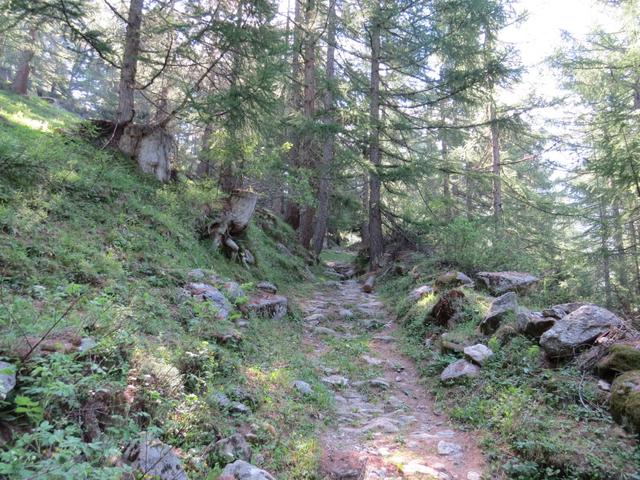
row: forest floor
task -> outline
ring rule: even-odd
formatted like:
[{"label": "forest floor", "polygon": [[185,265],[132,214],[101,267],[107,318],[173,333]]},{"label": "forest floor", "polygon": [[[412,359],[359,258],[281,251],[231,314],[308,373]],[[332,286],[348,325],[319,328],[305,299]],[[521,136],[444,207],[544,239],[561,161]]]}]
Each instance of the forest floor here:
[{"label": "forest floor", "polygon": [[322,437],[321,471],[325,478],[344,479],[479,479],[484,471],[483,457],[472,435],[455,429],[444,415],[435,408],[434,400],[420,381],[420,377],[412,361],[399,352],[395,322],[375,294],[366,294],[355,280],[331,281],[320,284],[314,294],[298,301],[305,315],[304,347],[311,363],[324,373],[322,381],[335,390],[335,415]]}]

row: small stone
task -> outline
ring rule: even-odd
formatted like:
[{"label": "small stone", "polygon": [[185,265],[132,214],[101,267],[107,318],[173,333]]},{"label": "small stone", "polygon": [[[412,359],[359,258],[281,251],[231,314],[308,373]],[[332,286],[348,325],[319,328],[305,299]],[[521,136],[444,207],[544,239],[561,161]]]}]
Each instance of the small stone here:
[{"label": "small stone", "polygon": [[210,398],[210,399],[212,403],[222,408],[227,408],[231,405],[231,401],[227,395],[223,393],[219,392],[212,394]]},{"label": "small stone", "polygon": [[461,454],[463,450],[461,446],[457,444],[442,440],[438,442],[437,449],[439,455],[447,456],[452,455],[456,455]]},{"label": "small stone", "polygon": [[236,321],[236,326],[240,328],[247,328],[250,324],[248,320],[244,319],[240,319]]},{"label": "small stone", "polygon": [[204,279],[206,275],[204,271],[200,268],[196,268],[188,272],[188,277],[194,280],[198,281]]},{"label": "small stone", "polygon": [[354,315],[352,311],[348,309],[344,308],[341,308],[338,312],[338,316],[343,320],[348,320],[354,317]]},{"label": "small stone", "polygon": [[230,437],[222,439],[216,442],[213,449],[213,455],[216,460],[220,460],[225,464],[240,460],[250,461],[252,456],[252,450],[250,446],[243,435],[236,433]]},{"label": "small stone", "polygon": [[311,385],[306,382],[299,380],[295,381],[293,385],[296,390],[300,393],[304,395],[306,395],[311,394],[313,390],[311,386]]},{"label": "small stone", "polygon": [[391,336],[385,335],[377,335],[373,337],[374,340],[387,343],[394,342],[395,340],[395,338]]},{"label": "small stone", "polygon": [[382,360],[365,354],[360,357],[368,364],[374,366],[378,366],[382,364],[384,360]]},{"label": "small stone", "polygon": [[238,460],[226,466],[221,473],[220,479],[229,480],[277,480],[271,474],[243,460]]},{"label": "small stone", "polygon": [[611,390],[611,385],[610,383],[602,379],[598,381],[598,387],[602,390],[608,392]]},{"label": "small stone", "polygon": [[16,367],[8,362],[0,361],[0,400],[5,400],[8,394],[15,388],[16,384]]},{"label": "small stone", "polygon": [[385,417],[381,417],[373,420],[359,430],[364,433],[375,431],[380,431],[386,433],[397,433],[399,430],[397,423],[390,419]]},{"label": "small stone", "polygon": [[275,294],[277,293],[277,288],[273,283],[267,282],[261,282],[257,284],[257,289],[264,291],[268,293]]},{"label": "small stone", "polygon": [[481,366],[493,355],[493,351],[486,346],[482,344],[477,344],[472,346],[466,347],[464,349],[464,354],[468,356],[472,360]]},{"label": "small stone", "polygon": [[481,474],[478,473],[474,471],[471,471],[467,473],[467,480],[481,480]]},{"label": "small stone", "polygon": [[385,379],[381,378],[376,378],[369,381],[369,385],[373,387],[379,388],[385,390],[389,389],[390,385]]},{"label": "small stone", "polygon": [[468,361],[461,359],[454,362],[447,367],[441,374],[441,380],[446,381],[455,379],[463,377],[474,377],[479,374],[480,368],[477,366],[468,362]]},{"label": "small stone", "polygon": [[334,386],[344,386],[348,385],[349,381],[347,378],[339,375],[330,375],[322,378],[321,381],[324,383]]},{"label": "small stone", "polygon": [[93,348],[97,345],[97,343],[93,338],[89,337],[85,337],[81,339],[78,349],[79,352],[85,352]]},{"label": "small stone", "polygon": [[315,313],[304,318],[304,322],[307,323],[316,325],[320,323],[323,323],[328,321],[328,319],[326,315],[321,313]]},{"label": "small stone", "polygon": [[321,326],[318,326],[314,327],[314,333],[316,334],[323,335],[327,335],[337,337],[341,337],[341,334],[332,329],[325,327]]},{"label": "small stone", "polygon": [[245,415],[251,413],[251,409],[247,406],[244,404],[240,402],[234,402],[230,405],[229,410],[230,413]]},{"label": "small stone", "polygon": [[188,478],[182,466],[180,459],[172,447],[150,436],[146,433],[143,433],[140,438],[130,443],[123,454],[123,458],[125,462],[131,465],[133,469],[141,473],[145,476],[156,478],[160,480],[187,480]]}]

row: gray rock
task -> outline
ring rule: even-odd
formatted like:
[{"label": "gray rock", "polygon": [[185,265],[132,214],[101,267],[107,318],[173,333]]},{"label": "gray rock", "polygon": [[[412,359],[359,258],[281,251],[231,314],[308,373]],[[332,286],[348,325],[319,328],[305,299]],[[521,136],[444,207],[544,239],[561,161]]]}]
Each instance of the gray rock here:
[{"label": "gray rock", "polygon": [[542,317],[557,319],[560,319],[564,317],[567,313],[563,310],[559,308],[555,307],[549,307],[551,308],[544,309],[542,312]]},{"label": "gray rock", "polygon": [[97,345],[97,342],[91,337],[85,337],[81,339],[80,344],[78,347],[78,351],[81,352],[85,352],[92,349],[93,348]]},{"label": "gray rock", "polygon": [[459,455],[464,451],[460,445],[442,440],[438,442],[437,449],[439,455],[447,456],[452,455]]},{"label": "gray rock", "polygon": [[371,421],[358,430],[362,433],[364,433],[376,431],[380,431],[386,433],[395,433],[399,432],[399,428],[398,424],[399,422],[387,417],[380,417]]},{"label": "gray rock", "polygon": [[316,326],[313,330],[315,334],[321,335],[325,335],[337,337],[341,337],[341,334],[334,330],[326,327],[320,326]]},{"label": "gray rock", "polygon": [[231,401],[227,395],[223,393],[219,392],[213,394],[209,397],[211,402],[219,407],[224,409],[228,408],[231,404]]},{"label": "gray rock", "polygon": [[507,271],[503,272],[479,272],[476,276],[493,295],[500,295],[506,292],[516,292],[525,293],[530,291],[540,279],[528,273],[518,272]]},{"label": "gray rock", "polygon": [[252,450],[243,435],[237,433],[229,437],[222,439],[216,442],[213,448],[213,452],[214,458],[225,464],[231,463],[237,460],[251,461],[252,454]]},{"label": "gray rock", "polygon": [[423,285],[416,288],[411,291],[408,297],[412,302],[416,302],[423,297],[434,293],[433,287],[429,285]]},{"label": "gray rock", "polygon": [[228,299],[216,288],[211,285],[204,283],[190,283],[185,286],[185,288],[194,298],[198,298],[202,300],[211,302],[217,308],[217,317],[222,320],[227,319],[233,308]]},{"label": "gray rock", "polygon": [[16,384],[16,367],[8,362],[0,361],[0,400],[5,400],[8,394],[15,388]]},{"label": "gray rock", "polygon": [[383,362],[383,360],[364,354],[361,357],[368,365],[377,366],[381,365]]},{"label": "gray rock", "polygon": [[196,281],[199,281],[204,279],[206,275],[204,271],[200,268],[196,268],[188,272],[188,277]]},{"label": "gray rock", "polygon": [[265,292],[260,292],[251,295],[246,307],[249,311],[254,313],[255,315],[268,318],[279,319],[283,318],[288,313],[288,300],[285,296],[276,295]]},{"label": "gray rock", "polygon": [[493,334],[499,328],[501,323],[505,316],[516,313],[518,306],[516,293],[508,292],[495,299],[492,303],[488,312],[484,319],[480,324],[480,329],[483,334],[488,335]]},{"label": "gray rock", "polygon": [[338,311],[338,315],[341,320],[348,320],[354,317],[354,313],[350,310],[345,308],[342,308]]},{"label": "gray rock", "polygon": [[347,378],[339,375],[330,375],[322,378],[321,381],[324,383],[334,386],[344,386],[348,385],[349,381]]},{"label": "gray rock", "polygon": [[232,281],[226,281],[221,284],[221,287],[225,292],[230,300],[234,302],[241,298],[246,296],[246,292],[242,288],[239,283]]},{"label": "gray rock", "polygon": [[467,286],[472,287],[474,284],[473,280],[463,273],[461,272],[452,271],[441,274],[434,283],[435,290],[441,291],[446,289],[459,287],[462,286]]},{"label": "gray rock", "polygon": [[445,381],[457,379],[463,377],[474,377],[479,374],[480,368],[477,366],[463,359],[459,359],[448,366],[441,374],[441,381]]},{"label": "gray rock", "polygon": [[623,321],[613,313],[603,308],[593,305],[584,305],[556,322],[554,326],[543,334],[540,339],[540,345],[550,357],[556,358],[572,356],[580,347],[591,344],[602,334],[607,332],[610,328],[623,325]]},{"label": "gray rock", "polygon": [[292,252],[283,244],[279,242],[277,244],[276,242],[276,247],[280,252],[281,253],[286,256],[289,257],[293,256]]},{"label": "gray rock", "polygon": [[311,385],[306,382],[299,380],[295,381],[293,385],[296,390],[300,393],[304,395],[306,395],[311,394],[313,390],[311,386]]},{"label": "gray rock", "polygon": [[238,402],[232,402],[229,408],[229,412],[232,413],[237,414],[246,415],[251,413],[251,409],[246,405],[244,403]]},{"label": "gray rock", "polygon": [[[556,319],[561,317],[544,316],[537,312],[521,312],[517,314],[516,321],[516,327],[518,331],[531,338],[539,339],[542,334],[554,326]],[[567,315],[563,313],[562,316]]]},{"label": "gray rock", "polygon": [[465,347],[463,351],[465,355],[466,355],[477,364],[482,365],[493,355],[493,351],[485,345],[481,344],[476,344],[476,345]]},{"label": "gray rock", "polygon": [[477,472],[473,471],[469,471],[466,476],[467,480],[482,480],[481,474]]},{"label": "gray rock", "polygon": [[277,480],[271,474],[243,460],[238,460],[226,466],[221,473],[220,480]]},{"label": "gray rock", "polygon": [[157,439],[150,437],[148,433],[143,433],[140,438],[129,444],[123,455],[123,459],[127,463],[135,470],[148,477],[158,478],[160,480],[187,480],[188,478],[182,466],[180,458],[178,457],[173,448]]},{"label": "gray rock", "polygon": [[261,282],[257,284],[257,289],[264,291],[268,293],[275,294],[277,293],[277,286],[270,282]]},{"label": "gray rock", "polygon": [[328,319],[326,315],[321,313],[317,313],[309,315],[308,316],[304,318],[304,322],[307,323],[314,324],[316,325],[320,323],[326,322],[329,320]]}]

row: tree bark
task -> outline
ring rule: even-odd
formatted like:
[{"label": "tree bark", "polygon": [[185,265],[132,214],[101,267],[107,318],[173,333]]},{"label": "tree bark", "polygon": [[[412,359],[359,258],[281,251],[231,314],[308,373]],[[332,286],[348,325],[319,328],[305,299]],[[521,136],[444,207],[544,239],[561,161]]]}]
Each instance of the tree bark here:
[{"label": "tree bark", "polygon": [[[294,21],[291,72],[291,88],[290,109],[292,114],[299,112],[302,108],[302,94],[301,90],[302,80],[302,61],[301,56],[303,31],[302,0],[294,0],[295,4],[294,9]],[[291,146],[288,157],[289,164],[293,173],[298,168],[300,164],[301,140],[299,132],[295,131],[295,127],[291,129]],[[300,224],[300,209],[297,203],[290,198],[285,205],[284,219],[290,225],[297,230]]]},{"label": "tree bark", "polygon": [[619,283],[626,291],[629,287],[629,278],[627,273],[626,256],[624,244],[624,233],[620,215],[620,205],[614,200],[612,208],[612,214],[614,225],[614,239],[617,259],[616,260],[616,265],[617,275]]},{"label": "tree bark", "polygon": [[26,46],[24,50],[21,51],[20,62],[13,80],[10,90],[19,95],[26,95],[28,91],[29,78],[31,70],[31,62],[35,55],[35,43],[37,36],[37,29],[33,26],[29,31],[29,35],[33,43]]},{"label": "tree bark", "polygon": [[500,143],[499,130],[497,120],[495,102],[491,100],[489,108],[492,163],[492,172],[493,188],[492,192],[494,220],[497,227],[502,221],[502,215],[503,211],[502,206],[501,169]]},{"label": "tree bark", "polygon": [[[314,146],[314,133],[311,127],[314,121],[315,113],[316,83],[316,36],[313,26],[313,21],[315,14],[315,0],[307,0],[305,15],[304,69],[304,82],[303,113],[305,121],[305,130],[301,144],[300,161],[302,166],[311,170],[315,170],[316,164]],[[314,205],[305,205],[303,208],[300,223],[299,237],[301,244],[309,250],[311,240],[313,236],[315,209]]]},{"label": "tree bark", "polygon": [[138,58],[140,47],[140,40],[143,6],[144,0],[130,0],[125,39],[125,44],[119,84],[119,101],[116,120],[116,124],[125,124],[131,122],[135,116],[134,103],[134,97]]},{"label": "tree bark", "polygon": [[370,93],[370,133],[369,158],[371,165],[369,184],[369,243],[370,269],[376,269],[382,258],[384,248],[383,243],[380,197],[381,184],[378,169],[381,163],[380,146],[380,68],[381,40],[380,7],[378,3],[373,15],[370,32],[371,48]]},{"label": "tree bark", "polygon": [[634,267],[635,290],[636,294],[640,294],[640,262],[638,256],[638,235],[634,220],[630,220],[628,223],[629,236],[631,240],[631,244],[630,249],[633,261]]},{"label": "tree bark", "polygon": [[609,235],[608,222],[606,216],[606,208],[603,200],[600,200],[599,212],[601,228],[601,247],[602,269],[603,282],[604,286],[606,307],[611,309],[612,303],[612,291],[610,270],[610,253],[608,247]]},{"label": "tree bark", "polygon": [[363,182],[361,199],[363,211],[366,213],[366,216],[362,223],[361,228],[361,235],[362,247],[368,249],[369,247],[369,227],[368,218],[369,196],[369,183],[368,176],[364,175],[363,178]]},{"label": "tree bark", "polygon": [[473,217],[473,210],[472,212],[473,204],[472,190],[471,173],[471,163],[469,159],[465,159],[464,165],[465,177],[465,205],[466,217],[468,221],[472,221]]},{"label": "tree bark", "polygon": [[322,251],[326,232],[329,213],[330,169],[333,160],[335,145],[335,135],[332,125],[334,121],[333,108],[333,84],[335,77],[335,57],[336,23],[335,4],[337,0],[329,0],[329,8],[327,16],[327,46],[326,69],[326,84],[323,101],[325,124],[328,128],[324,138],[321,162],[319,166],[318,205],[316,220],[313,237],[313,251],[317,256]]},{"label": "tree bark", "polygon": [[448,147],[446,137],[445,139],[444,134],[441,138],[441,150],[443,166],[444,171],[443,174],[443,196],[445,208],[445,220],[449,221],[452,217],[451,199],[450,182],[450,175],[448,171]]}]

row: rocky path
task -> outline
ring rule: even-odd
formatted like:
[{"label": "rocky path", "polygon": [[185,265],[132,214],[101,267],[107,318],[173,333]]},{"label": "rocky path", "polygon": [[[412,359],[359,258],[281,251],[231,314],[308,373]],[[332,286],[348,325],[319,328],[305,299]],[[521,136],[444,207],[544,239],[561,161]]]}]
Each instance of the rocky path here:
[{"label": "rocky path", "polygon": [[454,430],[443,416],[434,410],[434,400],[420,383],[418,373],[410,360],[400,354],[394,335],[396,325],[375,294],[366,294],[355,280],[325,282],[308,298],[299,300],[305,315],[305,342],[311,360],[325,375],[323,380],[334,392],[336,413],[322,437],[323,453],[321,467],[325,479],[480,479],[483,471],[483,458],[471,434]]}]

